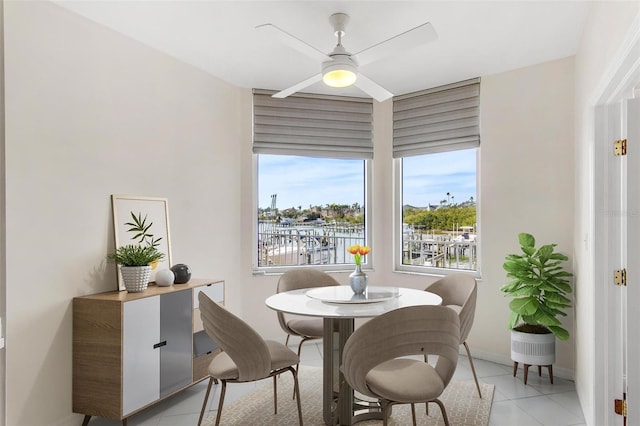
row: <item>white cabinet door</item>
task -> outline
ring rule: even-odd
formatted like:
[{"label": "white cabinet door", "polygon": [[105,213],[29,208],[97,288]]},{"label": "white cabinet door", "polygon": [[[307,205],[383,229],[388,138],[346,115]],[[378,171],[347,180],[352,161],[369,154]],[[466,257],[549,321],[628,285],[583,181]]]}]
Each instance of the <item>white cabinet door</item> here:
[{"label": "white cabinet door", "polygon": [[160,351],[154,347],[160,340],[160,297],[147,297],[124,303],[123,334],[123,412],[124,416],[139,408],[159,399],[160,393]]}]

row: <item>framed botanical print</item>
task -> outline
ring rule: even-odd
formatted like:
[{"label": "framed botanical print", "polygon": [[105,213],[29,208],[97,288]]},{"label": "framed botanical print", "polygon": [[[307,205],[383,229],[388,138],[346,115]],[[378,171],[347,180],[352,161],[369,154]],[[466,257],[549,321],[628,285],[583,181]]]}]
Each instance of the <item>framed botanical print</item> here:
[{"label": "framed botanical print", "polygon": [[[151,245],[164,254],[164,258],[152,265],[150,282],[154,282],[156,271],[171,268],[171,251],[168,208],[168,200],[164,198],[122,195],[111,195],[113,213],[115,245],[116,248],[126,245]],[[125,290],[119,265],[117,265],[118,290]]]}]

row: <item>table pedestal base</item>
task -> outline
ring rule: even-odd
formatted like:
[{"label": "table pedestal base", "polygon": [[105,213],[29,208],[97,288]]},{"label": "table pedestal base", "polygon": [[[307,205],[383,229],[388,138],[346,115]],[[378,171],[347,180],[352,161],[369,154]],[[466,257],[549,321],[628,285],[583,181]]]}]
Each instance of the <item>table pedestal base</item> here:
[{"label": "table pedestal base", "polygon": [[[383,415],[381,408],[377,402],[366,401],[355,398],[353,389],[346,383],[344,383],[344,378],[339,368],[341,363],[342,355],[342,350],[354,330],[354,319],[350,318],[341,319],[331,318],[324,318],[323,351],[323,418],[326,425],[333,425],[335,415],[338,420],[335,424],[344,425],[351,425],[357,422],[374,419],[382,419]],[[334,332],[337,328],[338,332],[337,343],[334,337]],[[339,389],[343,383],[343,391],[340,396]],[[341,404],[336,400],[341,397]]]}]

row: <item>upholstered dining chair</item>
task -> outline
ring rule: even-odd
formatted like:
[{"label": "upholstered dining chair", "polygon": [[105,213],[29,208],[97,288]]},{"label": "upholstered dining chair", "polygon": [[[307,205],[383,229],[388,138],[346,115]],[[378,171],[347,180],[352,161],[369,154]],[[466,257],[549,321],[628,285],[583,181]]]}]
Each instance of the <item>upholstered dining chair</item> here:
[{"label": "upholstered dining chair", "polygon": [[442,304],[454,310],[458,313],[460,321],[460,342],[465,348],[475,382],[479,397],[482,398],[481,391],[469,347],[466,341],[473,324],[475,313],[477,294],[477,284],[475,278],[469,274],[459,273],[455,273],[446,276],[430,284],[425,290],[437,294],[443,299]]},{"label": "upholstered dining chair", "polygon": [[303,424],[298,382],[297,370],[292,367],[299,362],[299,357],[286,346],[274,341],[265,340],[252,328],[242,320],[208,297],[203,291],[197,295],[205,333],[222,348],[222,352],[215,356],[208,367],[210,378],[198,423],[200,425],[203,418],[212,385],[217,379],[222,385],[215,424],[219,426],[227,383],[238,383],[256,381],[273,376],[274,396],[274,413],[277,414],[277,376],[287,371],[292,373],[294,380],[294,393],[296,397],[299,420],[299,425]]},{"label": "upholstered dining chair", "polygon": [[[427,305],[400,308],[386,313],[372,319],[360,326],[348,339],[344,348],[341,368],[345,380],[355,391],[378,400],[382,406],[383,424],[387,425],[390,408],[395,404],[412,404],[413,424],[416,420],[413,404],[435,402],[441,409],[445,425],[449,425],[445,407],[439,398],[451,379],[457,366],[460,328],[459,318],[455,311],[442,306]],[[438,355],[435,366],[408,356]],[[345,386],[341,385],[341,392],[345,392]]]},{"label": "upholstered dining chair", "polygon": [[[287,271],[280,276],[277,286],[277,293],[299,289],[340,285],[331,275],[317,269],[305,268],[295,268]],[[309,318],[303,317],[287,316],[281,312],[277,313],[280,326],[287,335],[285,345],[288,345],[289,338],[292,336],[300,337],[297,354],[300,356],[303,343],[310,340],[323,338],[323,318]]]}]

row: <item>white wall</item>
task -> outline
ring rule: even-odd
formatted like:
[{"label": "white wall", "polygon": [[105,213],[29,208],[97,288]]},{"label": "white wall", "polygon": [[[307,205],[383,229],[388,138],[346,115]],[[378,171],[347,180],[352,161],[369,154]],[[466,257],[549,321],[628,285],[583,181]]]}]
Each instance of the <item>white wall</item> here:
[{"label": "white wall", "polygon": [[597,395],[607,383],[598,383],[594,372],[603,370],[605,366],[599,365],[594,355],[602,343],[595,340],[595,331],[603,320],[594,316],[595,307],[600,301],[595,297],[597,285],[601,284],[594,276],[593,264],[601,259],[594,259],[593,246],[593,215],[597,213],[593,198],[593,170],[594,162],[599,160],[593,157],[594,134],[593,107],[594,103],[607,82],[605,78],[615,64],[615,59],[621,56],[622,43],[640,9],[640,1],[630,2],[594,2],[590,11],[575,62],[576,72],[575,104],[576,116],[576,189],[575,193],[576,215],[574,240],[575,252],[575,269],[577,277],[576,322],[579,326],[576,338],[576,386],[581,402],[587,424],[595,424],[599,420],[595,413],[599,409],[610,409],[611,401],[596,401]]},{"label": "white wall", "polygon": [[72,297],[116,289],[115,268],[103,262],[108,251],[114,248],[110,193],[167,197],[169,201],[173,262],[190,264],[194,277],[226,278],[228,297],[236,300],[240,286],[238,262],[240,255],[240,158],[241,138],[247,136],[241,125],[250,115],[248,90],[240,90],[169,57],[79,17],[48,2],[4,2],[6,110],[6,148],[7,334],[7,425],[30,426],[80,423],[80,418],[71,414],[71,377]]},{"label": "white wall", "polygon": [[[506,326],[509,317],[508,302],[497,289],[507,281],[502,266],[506,254],[519,250],[517,235],[520,231],[533,233],[540,243],[558,243],[558,250],[572,257],[573,248],[573,122],[573,57],[501,74],[481,77],[481,149],[479,198],[482,253],[482,278],[474,327],[468,340],[473,353],[496,361],[508,363],[510,358],[510,336]],[[422,289],[436,278],[419,275],[393,273],[392,231],[393,199],[391,144],[392,102],[374,103],[374,120],[373,209],[368,213],[373,215],[373,252],[375,256],[375,270],[370,275],[371,281]],[[248,262],[245,270],[247,286],[251,291],[244,299],[246,318],[264,334],[274,337],[282,336],[274,313],[264,306],[264,299],[275,291],[278,276],[250,276]],[[560,374],[571,376],[573,367],[574,340],[558,343],[556,368]],[[250,258],[251,234],[242,239],[246,244],[243,249],[244,258]],[[251,165],[250,150],[247,146],[243,153],[243,169]],[[252,194],[245,186],[242,205],[249,206]],[[244,208],[242,222],[251,223],[253,211]],[[573,332],[572,311],[563,323]],[[335,274],[340,283],[347,283],[347,273]]]},{"label": "white wall", "polygon": [[[482,78],[481,107],[481,132],[482,142],[480,210],[481,214],[483,291],[480,292],[480,306],[477,310],[474,341],[484,351],[508,354],[509,342],[505,325],[509,315],[506,298],[497,289],[507,281],[502,265],[507,253],[520,253],[517,233],[526,232],[535,235],[537,244],[557,243],[559,252],[572,256],[573,213],[573,57]],[[573,369],[573,339],[566,342],[557,341],[557,367]],[[573,336],[572,311],[562,321]],[[571,270],[571,261],[565,265]]]}]

